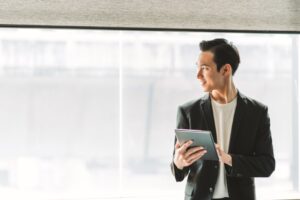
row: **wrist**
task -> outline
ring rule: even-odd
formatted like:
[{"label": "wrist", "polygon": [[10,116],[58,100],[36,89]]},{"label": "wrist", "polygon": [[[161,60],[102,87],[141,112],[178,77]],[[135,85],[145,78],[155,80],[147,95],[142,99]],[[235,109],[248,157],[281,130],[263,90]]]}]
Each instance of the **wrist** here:
[{"label": "wrist", "polygon": [[173,163],[177,169],[182,170],[183,170],[183,167],[178,164],[175,160],[174,158]]}]

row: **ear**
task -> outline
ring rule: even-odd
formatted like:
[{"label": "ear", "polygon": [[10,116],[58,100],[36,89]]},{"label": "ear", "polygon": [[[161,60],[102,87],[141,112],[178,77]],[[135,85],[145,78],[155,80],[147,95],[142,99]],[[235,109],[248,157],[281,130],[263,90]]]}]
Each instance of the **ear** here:
[{"label": "ear", "polygon": [[228,76],[232,74],[232,68],[230,64],[225,64],[223,67],[222,74],[226,76]]}]

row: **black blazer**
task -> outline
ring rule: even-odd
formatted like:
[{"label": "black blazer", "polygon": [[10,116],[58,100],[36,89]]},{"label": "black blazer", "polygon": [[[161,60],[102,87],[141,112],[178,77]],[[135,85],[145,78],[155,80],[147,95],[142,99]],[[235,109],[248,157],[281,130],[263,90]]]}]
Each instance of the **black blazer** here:
[{"label": "black blazer", "polygon": [[[266,106],[256,101],[245,96],[238,92],[237,97],[237,104],[233,122],[231,135],[228,152],[232,157],[232,167],[225,165],[227,177],[227,185],[230,198],[234,200],[255,200],[255,189],[253,177],[267,177],[271,175],[275,168],[275,161],[273,153],[273,149],[270,128],[270,120],[268,114],[268,110]],[[188,175],[185,191],[185,200],[211,200],[213,195],[214,190],[218,175],[219,161],[204,161],[200,159],[188,167],[180,171],[172,161],[171,165],[171,169],[176,181],[182,181]],[[198,100],[186,103],[178,108],[177,121],[177,128],[190,129],[210,130],[216,143],[216,133],[211,103],[210,97],[208,94]]]}]

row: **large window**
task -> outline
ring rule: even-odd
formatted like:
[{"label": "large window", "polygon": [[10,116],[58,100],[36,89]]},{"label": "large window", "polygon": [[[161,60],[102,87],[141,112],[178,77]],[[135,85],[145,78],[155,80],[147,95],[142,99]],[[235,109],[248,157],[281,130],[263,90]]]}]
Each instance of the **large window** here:
[{"label": "large window", "polygon": [[241,64],[234,78],[239,91],[268,105],[276,160],[276,170],[270,178],[256,178],[258,199],[299,197],[299,121],[299,91],[299,35],[275,34],[211,33],[183,32],[84,30],[26,29],[2,28],[0,32],[0,150],[0,193],[8,199],[84,199],[88,198],[107,199],[183,199],[185,182],[177,183],[171,174],[169,165],[172,157],[177,106],[204,94],[196,78],[196,62],[199,51],[198,43],[202,40],[223,37],[231,41],[238,47],[241,57]]}]

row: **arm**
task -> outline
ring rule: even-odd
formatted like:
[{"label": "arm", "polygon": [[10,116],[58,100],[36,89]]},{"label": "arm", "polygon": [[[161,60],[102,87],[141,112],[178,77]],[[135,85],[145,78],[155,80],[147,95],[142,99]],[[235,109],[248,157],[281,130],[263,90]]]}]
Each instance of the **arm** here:
[{"label": "arm", "polygon": [[[171,170],[177,182],[178,181],[182,181],[188,173],[190,168],[186,167],[182,169],[178,169],[174,162],[175,148],[175,146],[177,142],[177,138],[175,136],[174,148],[173,153],[173,157],[171,165]],[[177,113],[177,128],[180,128],[185,129],[189,128],[188,121],[186,116],[183,111],[181,107],[179,107]]]},{"label": "arm", "polygon": [[235,177],[266,177],[270,176],[275,169],[275,161],[273,151],[272,141],[270,127],[270,119],[268,115],[268,111],[265,107],[260,125],[258,131],[257,137],[255,143],[255,149],[252,155],[248,156],[233,154],[231,154],[231,162],[232,166],[226,164],[226,169],[228,176]]},{"label": "arm", "polygon": [[[171,169],[176,181],[181,181],[186,177],[189,172],[189,166],[202,157],[206,152],[206,150],[202,147],[194,147],[190,148],[188,147],[192,144],[192,140],[180,145],[178,141],[177,141],[175,136],[175,142],[173,154],[173,161],[171,164]],[[177,122],[177,128],[189,128],[188,123],[188,121],[182,109],[180,108],[178,109]]]}]

